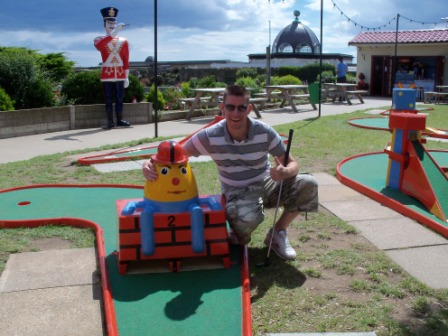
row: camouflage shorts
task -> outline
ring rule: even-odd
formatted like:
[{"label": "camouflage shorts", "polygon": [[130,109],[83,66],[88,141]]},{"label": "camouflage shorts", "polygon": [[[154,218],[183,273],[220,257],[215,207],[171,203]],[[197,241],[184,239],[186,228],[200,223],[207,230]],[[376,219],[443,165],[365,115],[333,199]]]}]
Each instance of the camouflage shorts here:
[{"label": "camouflage shorts", "polygon": [[[264,219],[264,207],[269,208],[273,208],[277,206],[278,197],[280,189],[280,184],[267,177],[262,184],[254,185],[243,188],[227,188],[224,192],[226,199],[226,212],[230,225],[235,232],[242,244],[248,243],[252,232],[261,224]],[[299,174],[294,178],[284,180],[280,200],[280,206],[283,206],[285,212],[290,212],[298,211],[305,212],[314,212],[318,210],[318,186],[317,181],[311,174]]]}]

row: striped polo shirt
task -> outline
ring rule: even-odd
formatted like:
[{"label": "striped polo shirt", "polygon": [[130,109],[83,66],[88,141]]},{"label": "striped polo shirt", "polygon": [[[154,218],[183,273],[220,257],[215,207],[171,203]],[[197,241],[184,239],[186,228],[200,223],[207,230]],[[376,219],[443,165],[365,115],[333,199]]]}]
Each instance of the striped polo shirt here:
[{"label": "striped polo shirt", "polygon": [[226,127],[226,119],[207,128],[201,130],[192,136],[183,146],[191,156],[210,155],[217,165],[220,181],[223,188],[234,187],[240,188],[262,182],[265,177],[269,175],[270,163],[268,157],[268,153],[274,156],[280,156],[285,154],[285,148],[281,138],[275,130],[265,123],[249,118],[248,117],[249,127],[248,138],[240,142],[233,140]]}]

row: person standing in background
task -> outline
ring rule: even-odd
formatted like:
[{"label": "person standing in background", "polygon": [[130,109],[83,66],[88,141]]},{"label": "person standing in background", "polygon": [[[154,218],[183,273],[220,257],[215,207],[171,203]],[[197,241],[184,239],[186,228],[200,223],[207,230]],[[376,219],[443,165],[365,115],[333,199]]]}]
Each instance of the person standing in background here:
[{"label": "person standing in background", "polygon": [[[348,67],[344,62],[342,57],[340,55],[338,58],[339,62],[336,68],[337,79],[336,80],[337,83],[346,83],[346,76],[348,68]],[[344,98],[340,96],[338,101],[342,101],[343,99]]]},{"label": "person standing in background", "polygon": [[336,68],[337,78],[337,83],[346,83],[346,76],[348,68],[348,67],[344,62],[342,57],[341,56],[338,58],[339,62]]},{"label": "person standing in background", "polygon": [[[113,129],[115,125],[129,127],[130,123],[122,119],[123,109],[123,105],[124,89],[129,86],[129,48],[128,41],[124,38],[117,36],[119,31],[126,25],[122,23],[117,25],[116,20],[118,13],[118,9],[113,7],[107,7],[100,10],[103,17],[104,25],[106,36],[100,36],[94,39],[94,45],[101,54],[102,58],[102,70],[100,78],[103,84],[103,91],[105,100],[107,120],[106,129]],[[113,104],[115,96],[115,102],[116,124],[114,124],[113,117]]]}]

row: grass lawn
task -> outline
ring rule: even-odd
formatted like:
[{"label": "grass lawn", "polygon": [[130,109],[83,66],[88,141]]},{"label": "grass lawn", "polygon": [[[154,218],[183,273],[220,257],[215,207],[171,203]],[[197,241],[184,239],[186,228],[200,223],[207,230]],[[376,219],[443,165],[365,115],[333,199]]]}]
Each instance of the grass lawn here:
[{"label": "grass lawn", "polygon": [[[272,265],[265,268],[258,268],[254,265],[263,261],[267,251],[263,243],[266,232],[272,226],[274,210],[269,210],[265,221],[255,233],[249,247],[251,278],[253,325],[254,334],[300,332],[350,332],[375,331],[379,336],[414,335],[448,335],[448,290],[433,290],[410,276],[378,249],[357,233],[355,229],[336,217],[324,212],[308,215],[308,220],[297,220],[291,226],[289,232],[291,242],[298,252],[298,260],[285,262],[272,255]],[[337,163],[346,157],[365,152],[381,151],[391,139],[390,132],[358,128],[348,125],[347,119],[366,116],[365,111],[359,111],[354,113],[296,122],[275,127],[278,132],[287,134],[290,128],[294,129],[294,138],[291,148],[292,155],[298,159],[302,172],[335,174]],[[74,157],[81,152],[69,152],[0,165],[0,175],[9,177],[0,180],[0,189],[32,184],[71,183],[104,183],[143,184],[143,178],[140,171],[118,172],[102,174],[90,167],[76,165]],[[95,245],[90,230],[50,227],[52,228],[0,230],[0,271],[2,270],[9,254],[44,249],[46,243],[57,241],[69,242],[62,245],[76,248]],[[220,193],[220,188],[215,167],[212,162],[192,163],[201,194]],[[448,130],[448,105],[437,105],[433,111],[428,111],[427,125]],[[432,149],[448,149],[448,142],[428,141],[426,147]]]}]

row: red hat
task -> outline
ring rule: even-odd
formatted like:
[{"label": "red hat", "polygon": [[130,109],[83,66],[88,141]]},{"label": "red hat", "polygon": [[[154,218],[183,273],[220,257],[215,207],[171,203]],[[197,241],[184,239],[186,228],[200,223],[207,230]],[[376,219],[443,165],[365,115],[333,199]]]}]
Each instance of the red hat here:
[{"label": "red hat", "polygon": [[188,162],[188,157],[184,155],[181,146],[176,142],[172,140],[167,140],[160,143],[158,147],[158,151],[157,154],[152,155],[151,158],[154,162],[169,164],[177,164],[184,163]]}]

